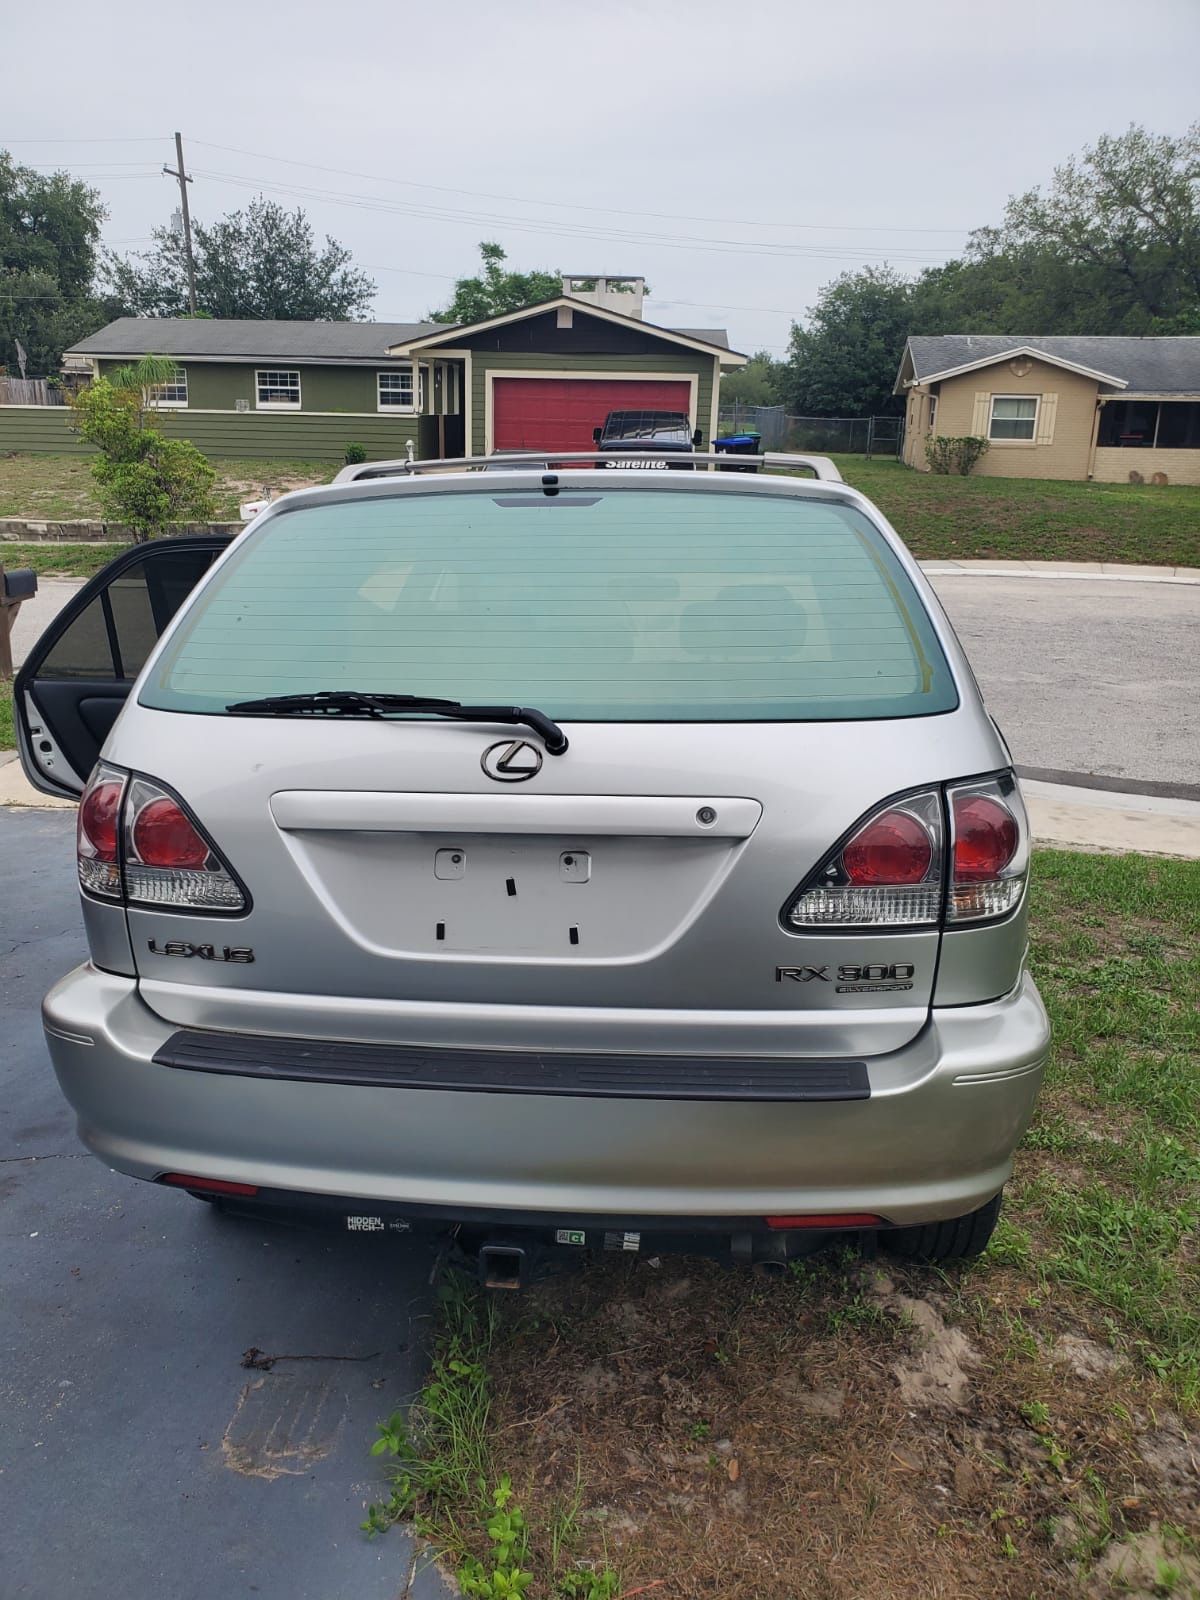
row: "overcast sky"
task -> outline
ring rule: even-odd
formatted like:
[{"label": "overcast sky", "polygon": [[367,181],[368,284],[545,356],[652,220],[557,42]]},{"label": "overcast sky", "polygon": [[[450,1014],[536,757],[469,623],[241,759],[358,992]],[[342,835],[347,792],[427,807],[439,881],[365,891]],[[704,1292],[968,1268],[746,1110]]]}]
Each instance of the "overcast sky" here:
[{"label": "overcast sky", "polygon": [[654,291],[645,314],[668,325],[727,326],[736,349],[785,351],[789,326],[834,274],[883,259],[912,272],[957,253],[970,228],[998,221],[1007,195],[1049,179],[1053,166],[1097,137],[1136,122],[1176,135],[1200,114],[1200,0],[845,0],[841,3],[679,0],[672,4],[457,0],[453,3],[209,0],[202,6],[61,0],[49,9],[0,0],[5,67],[0,143],[27,165],[67,168],[99,187],[110,213],[104,235],[121,250],[133,249],[172,214],[178,192],[159,169],[183,131],[194,215],[210,221],[260,193],[306,210],[318,230],[343,240],[379,285],[374,314],[382,320],[417,320],[439,305],[455,276],[473,271],[479,239],[499,239],[515,267],[644,274]]}]

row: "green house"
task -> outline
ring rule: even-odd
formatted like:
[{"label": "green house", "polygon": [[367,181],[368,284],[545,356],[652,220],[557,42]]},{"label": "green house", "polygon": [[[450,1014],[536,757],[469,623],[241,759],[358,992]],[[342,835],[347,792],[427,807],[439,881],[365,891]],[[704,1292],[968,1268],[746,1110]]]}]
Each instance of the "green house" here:
[{"label": "green house", "polygon": [[[65,355],[66,370],[100,377],[145,354],[168,356],[177,364],[174,380],[159,387],[154,398],[168,431],[190,439],[211,456],[341,460],[349,445],[360,445],[370,459],[450,456],[517,449],[586,450],[610,410],[685,411],[707,447],[715,431],[720,372],[745,363],[719,329],[667,329],[642,319],[643,280],[592,276],[564,278],[564,294],[543,303],[471,325],[123,318],[75,344]],[[0,406],[0,449],[81,449],[61,408]]]}]

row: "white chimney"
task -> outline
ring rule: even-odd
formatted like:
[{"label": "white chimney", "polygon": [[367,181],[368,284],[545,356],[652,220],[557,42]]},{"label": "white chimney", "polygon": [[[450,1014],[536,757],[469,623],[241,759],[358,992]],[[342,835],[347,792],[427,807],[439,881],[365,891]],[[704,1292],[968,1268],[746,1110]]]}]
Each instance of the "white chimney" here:
[{"label": "white chimney", "polygon": [[587,275],[563,275],[563,292],[566,296],[621,314],[641,319],[645,294],[645,279],[639,276]]}]

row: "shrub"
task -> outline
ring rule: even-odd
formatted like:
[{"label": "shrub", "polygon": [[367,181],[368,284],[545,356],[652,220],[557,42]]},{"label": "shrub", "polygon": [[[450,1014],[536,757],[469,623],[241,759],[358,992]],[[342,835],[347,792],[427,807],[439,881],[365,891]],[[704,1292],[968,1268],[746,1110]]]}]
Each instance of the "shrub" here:
[{"label": "shrub", "polygon": [[989,450],[989,440],[979,436],[929,436],[925,443],[926,459],[934,473],[946,475],[954,473],[967,477],[978,462]]},{"label": "shrub", "polygon": [[348,443],[344,452],[344,460],[347,465],[364,463],[367,459],[367,453],[365,447],[358,443]]},{"label": "shrub", "polygon": [[77,432],[101,452],[92,469],[106,517],[129,525],[139,542],[163,533],[170,522],[210,519],[215,513],[212,491],[216,473],[202,453],[188,441],[163,438],[160,419],[147,400],[153,383],[165,381],[173,369],[163,358],[149,357],[107,379],[97,379],[70,399]]},{"label": "shrub", "polygon": [[92,467],[105,513],[111,520],[127,524],[138,542],[161,535],[172,522],[210,520],[216,513],[211,491],[216,476],[213,467],[190,441],[167,439],[154,432],[147,434],[147,447],[136,460],[112,459],[103,455]]}]

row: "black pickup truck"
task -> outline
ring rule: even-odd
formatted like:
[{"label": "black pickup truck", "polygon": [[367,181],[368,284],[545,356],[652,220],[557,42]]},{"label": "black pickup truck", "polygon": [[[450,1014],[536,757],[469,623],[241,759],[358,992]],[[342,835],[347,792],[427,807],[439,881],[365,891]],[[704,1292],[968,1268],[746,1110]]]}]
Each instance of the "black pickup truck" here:
[{"label": "black pickup truck", "polygon": [[[691,456],[702,441],[701,431],[691,431],[688,417],[681,413],[650,411],[620,411],[609,413],[603,426],[594,429],[593,438],[599,450],[614,457],[602,465],[613,468],[650,468],[694,470],[694,463],[682,458]],[[649,449],[655,453],[649,460],[644,457]]]}]

